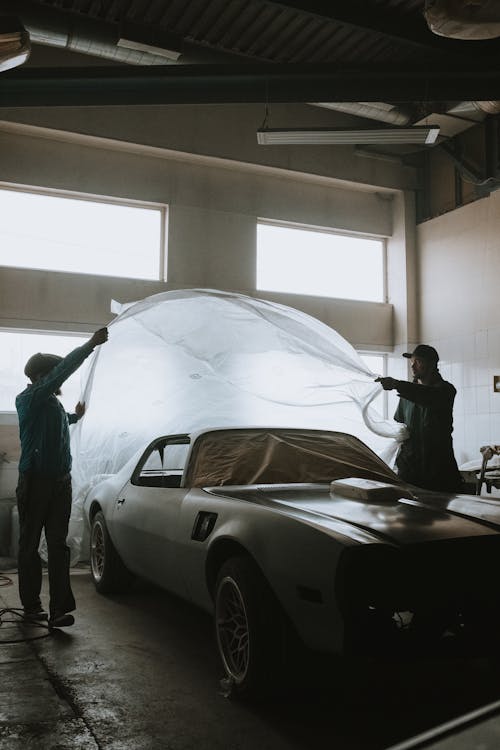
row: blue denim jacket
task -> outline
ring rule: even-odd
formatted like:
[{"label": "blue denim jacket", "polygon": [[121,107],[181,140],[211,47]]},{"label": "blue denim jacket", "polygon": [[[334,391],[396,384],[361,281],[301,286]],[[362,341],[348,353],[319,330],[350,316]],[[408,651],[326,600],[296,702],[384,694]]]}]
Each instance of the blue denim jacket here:
[{"label": "blue denim jacket", "polygon": [[18,413],[21,447],[21,455],[19,465],[19,472],[31,471],[44,477],[58,477],[67,474],[71,468],[70,436],[68,426],[78,420],[76,414],[67,414],[55,393],[63,383],[83,362],[93,352],[93,347],[87,342],[71,352],[45,376],[32,384],[16,397],[16,408]]}]

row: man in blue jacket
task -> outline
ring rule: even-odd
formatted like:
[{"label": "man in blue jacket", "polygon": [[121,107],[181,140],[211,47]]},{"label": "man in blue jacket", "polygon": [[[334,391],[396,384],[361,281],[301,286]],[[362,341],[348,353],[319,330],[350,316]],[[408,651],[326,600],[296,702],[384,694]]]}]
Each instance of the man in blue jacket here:
[{"label": "man in blue jacket", "polygon": [[[27,620],[48,620],[49,627],[64,627],[74,624],[74,617],[70,614],[76,607],[70,583],[70,550],[66,543],[72,501],[70,440],[68,426],[82,418],[86,405],[78,403],[73,414],[67,414],[57,397],[61,386],[81,365],[97,346],[107,341],[108,333],[106,328],[101,328],[83,345],[75,349],[63,358],[56,355],[39,353],[32,356],[26,364],[24,372],[32,383],[15,398],[19,421],[21,451],[18,486],[16,490],[20,528],[18,562],[19,594]],[[43,609],[40,598],[42,579],[42,568],[38,550],[41,533],[44,528],[47,542],[50,601],[50,617]]]}]

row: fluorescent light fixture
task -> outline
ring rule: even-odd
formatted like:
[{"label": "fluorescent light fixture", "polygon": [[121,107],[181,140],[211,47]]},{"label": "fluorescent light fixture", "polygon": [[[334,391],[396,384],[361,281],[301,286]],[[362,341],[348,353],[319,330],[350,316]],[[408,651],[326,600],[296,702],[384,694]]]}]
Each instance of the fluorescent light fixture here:
[{"label": "fluorescent light fixture", "polygon": [[117,46],[141,52],[145,52],[163,57],[176,62],[182,53],[180,48],[181,40],[176,35],[166,32],[161,29],[152,29],[141,24],[125,21],[120,26]]},{"label": "fluorescent light fixture", "polygon": [[118,46],[133,50],[157,55],[175,61],[177,61],[181,54],[181,52],[168,49],[144,43],[138,42],[124,38],[120,38],[117,43]]},{"label": "fluorescent light fixture", "polygon": [[257,131],[257,142],[262,145],[321,145],[325,144],[348,145],[395,144],[434,144],[440,130],[439,126],[429,125],[430,126],[369,128],[363,129],[289,128],[285,129],[269,128],[262,128]]}]

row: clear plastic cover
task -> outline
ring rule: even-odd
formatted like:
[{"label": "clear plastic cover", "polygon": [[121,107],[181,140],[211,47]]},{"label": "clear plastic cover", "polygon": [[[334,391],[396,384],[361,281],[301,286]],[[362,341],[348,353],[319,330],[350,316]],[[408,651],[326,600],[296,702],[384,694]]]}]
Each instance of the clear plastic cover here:
[{"label": "clear plastic cover", "polygon": [[388,462],[394,457],[396,443],[406,438],[406,427],[378,415],[370,404],[382,387],[373,380],[379,373],[371,373],[350,344],[333,329],[297,309],[243,295],[213,290],[196,289],[164,292],[135,303],[111,306],[117,317],[109,326],[109,342],[97,348],[83,373],[82,396],[87,408],[85,416],[72,430],[74,496],[77,506],[99,475],[116,473],[135,452],[160,435],[183,433],[209,427],[299,427],[340,431],[357,435]]}]

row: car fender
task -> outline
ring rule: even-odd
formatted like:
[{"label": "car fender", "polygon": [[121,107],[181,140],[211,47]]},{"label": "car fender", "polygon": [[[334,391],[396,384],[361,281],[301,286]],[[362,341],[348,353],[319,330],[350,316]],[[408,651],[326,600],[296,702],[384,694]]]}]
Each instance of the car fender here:
[{"label": "car fender", "polygon": [[343,619],[335,593],[335,575],[343,549],[353,541],[335,538],[317,526],[307,524],[286,514],[249,504],[244,514],[230,513],[217,525],[207,551],[206,562],[207,590],[214,581],[214,559],[218,568],[224,559],[238,549],[245,550],[259,567],[287,618],[306,645],[319,650],[338,652],[342,650],[344,632]]}]

